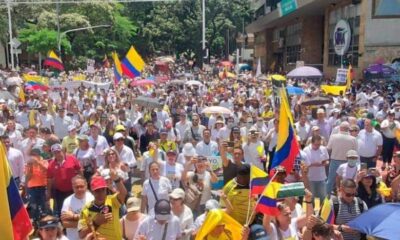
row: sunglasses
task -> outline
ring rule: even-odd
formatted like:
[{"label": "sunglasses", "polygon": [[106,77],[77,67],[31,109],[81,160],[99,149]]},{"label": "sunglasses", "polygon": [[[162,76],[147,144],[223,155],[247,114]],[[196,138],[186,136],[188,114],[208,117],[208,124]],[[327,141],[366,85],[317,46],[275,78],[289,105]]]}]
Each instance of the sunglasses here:
[{"label": "sunglasses", "polygon": [[124,141],[124,139],[122,138],[120,138],[115,141]]},{"label": "sunglasses", "polygon": [[347,197],[355,197],[356,194],[354,193],[350,193],[344,192],[344,195]]}]

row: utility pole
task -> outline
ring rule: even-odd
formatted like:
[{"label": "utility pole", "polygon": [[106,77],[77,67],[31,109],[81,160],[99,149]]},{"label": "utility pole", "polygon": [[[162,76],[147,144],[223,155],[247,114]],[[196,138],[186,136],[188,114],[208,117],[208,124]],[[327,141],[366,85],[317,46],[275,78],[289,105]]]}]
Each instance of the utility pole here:
[{"label": "utility pole", "polygon": [[[57,42],[60,42],[60,4],[58,1],[56,4],[57,23]],[[59,51],[58,54],[61,55],[61,50],[59,46],[59,50],[58,48]]]},{"label": "utility pole", "polygon": [[14,51],[12,41],[13,36],[12,35],[12,29],[11,12],[11,8],[10,4],[11,0],[7,0],[8,17],[9,31],[9,41],[10,51],[11,65],[11,69],[14,70]]}]

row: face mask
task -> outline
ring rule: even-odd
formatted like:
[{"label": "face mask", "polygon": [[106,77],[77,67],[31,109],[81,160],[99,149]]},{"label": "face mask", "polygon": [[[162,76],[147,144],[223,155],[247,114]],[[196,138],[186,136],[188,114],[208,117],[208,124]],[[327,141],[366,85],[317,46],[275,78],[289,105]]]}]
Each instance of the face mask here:
[{"label": "face mask", "polygon": [[348,160],[348,166],[352,168],[356,166],[357,164],[357,160]]},{"label": "face mask", "polygon": [[234,124],[235,123],[229,122],[228,121],[227,126],[229,129],[233,128]]}]

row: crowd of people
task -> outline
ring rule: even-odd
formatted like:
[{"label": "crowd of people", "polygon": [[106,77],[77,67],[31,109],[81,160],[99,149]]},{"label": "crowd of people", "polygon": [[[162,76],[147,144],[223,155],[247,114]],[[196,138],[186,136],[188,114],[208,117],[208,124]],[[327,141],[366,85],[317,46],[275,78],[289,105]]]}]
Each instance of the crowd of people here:
[{"label": "crowd of people", "polygon": [[[279,199],[277,206],[279,213],[276,217],[260,213],[252,214],[257,203],[257,197],[250,197],[250,170],[252,165],[269,172],[279,136],[279,108],[271,81],[259,80],[247,72],[244,79],[230,78],[220,79],[209,77],[199,85],[159,83],[151,87],[116,87],[107,91],[98,91],[82,86],[73,90],[62,89],[26,92],[26,102],[0,99],[1,139],[5,146],[15,182],[19,185],[38,238],[45,240],[64,239],[151,240],[194,239],[202,229],[208,214],[221,211],[241,225],[239,237],[229,230],[229,221],[218,220],[203,239],[305,239],[338,239],[351,240],[366,239],[365,235],[349,227],[347,223],[370,208],[382,203],[399,201],[400,173],[399,123],[400,113],[400,99],[395,96],[396,85],[387,86],[353,82],[352,88],[341,96],[328,96],[330,103],[308,106],[302,104],[305,100],[322,94],[316,82],[303,80],[287,81],[287,85],[295,85],[303,88],[306,94],[289,96],[297,140],[301,149],[291,172],[282,167],[276,167],[274,181],[282,183],[304,182],[306,196]],[[332,225],[318,218],[317,199],[322,202],[328,195],[335,214],[335,221]],[[160,103],[160,107],[150,107],[134,101],[141,95],[155,99]],[[202,109],[212,106],[220,106],[230,110],[230,114],[219,113],[207,114]],[[220,160],[222,171],[216,172],[211,159]]]}]

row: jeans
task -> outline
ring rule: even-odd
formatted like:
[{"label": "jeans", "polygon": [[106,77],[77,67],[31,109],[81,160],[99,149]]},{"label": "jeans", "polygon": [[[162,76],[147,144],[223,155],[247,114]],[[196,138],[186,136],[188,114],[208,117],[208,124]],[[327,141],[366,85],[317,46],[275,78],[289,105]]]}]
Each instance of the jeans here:
[{"label": "jeans", "polygon": [[27,188],[27,191],[29,203],[29,212],[30,216],[34,221],[35,222],[39,220],[42,214],[47,212],[46,209],[46,187],[42,186],[44,187],[37,187]]},{"label": "jeans", "polygon": [[331,159],[329,167],[328,176],[326,187],[327,188],[326,190],[327,194],[331,194],[331,193],[335,186],[336,178],[336,172],[340,165],[344,163],[346,163],[346,161],[341,160],[337,160]]},{"label": "jeans", "polygon": [[326,196],[326,184],[327,184],[325,180],[322,181],[311,181],[309,182],[310,186],[310,190],[312,193],[314,198],[319,198],[322,203],[323,200]]},{"label": "jeans", "polygon": [[63,192],[58,190],[54,190],[54,196],[53,194],[54,202],[54,207],[53,212],[54,210],[54,215],[55,215],[59,217],[61,216],[61,211],[63,204],[64,200],[69,196],[73,194],[73,192]]}]

